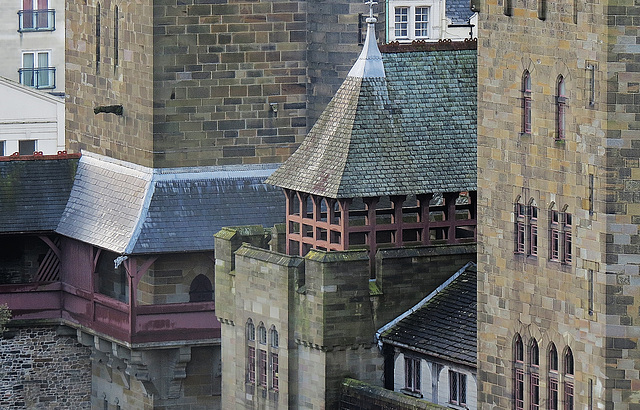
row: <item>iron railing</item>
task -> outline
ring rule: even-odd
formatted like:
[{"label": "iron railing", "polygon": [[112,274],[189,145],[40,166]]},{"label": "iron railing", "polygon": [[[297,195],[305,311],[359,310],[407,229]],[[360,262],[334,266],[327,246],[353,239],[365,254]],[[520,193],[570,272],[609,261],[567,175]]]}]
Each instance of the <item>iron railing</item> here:
[{"label": "iron railing", "polygon": [[41,10],[18,10],[19,24],[18,32],[44,31],[51,31],[55,30],[55,9],[43,9]]},{"label": "iron railing", "polygon": [[21,84],[39,89],[48,88],[55,88],[55,75],[56,69],[53,67],[47,67],[45,68],[23,68],[19,69],[19,81]]}]

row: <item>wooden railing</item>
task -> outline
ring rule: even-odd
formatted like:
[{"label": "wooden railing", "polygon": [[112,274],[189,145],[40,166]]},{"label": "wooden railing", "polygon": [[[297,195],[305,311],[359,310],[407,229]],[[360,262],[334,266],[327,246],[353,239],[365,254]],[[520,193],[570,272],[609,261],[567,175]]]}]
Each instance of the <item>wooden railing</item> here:
[{"label": "wooden railing", "polygon": [[61,319],[68,324],[90,329],[99,334],[130,344],[161,342],[172,342],[209,339],[216,339],[220,337],[220,324],[215,315],[215,302],[201,302],[134,306],[100,294],[76,288],[66,284],[57,282],[45,284],[0,285],[0,303],[6,303],[12,311],[12,319],[17,320],[52,319]]}]

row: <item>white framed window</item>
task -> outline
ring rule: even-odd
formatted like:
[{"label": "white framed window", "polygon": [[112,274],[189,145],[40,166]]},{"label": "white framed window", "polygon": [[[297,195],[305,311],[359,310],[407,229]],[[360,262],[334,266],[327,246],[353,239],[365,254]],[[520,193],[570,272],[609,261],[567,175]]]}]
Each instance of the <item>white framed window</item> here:
[{"label": "white framed window", "polygon": [[22,54],[22,68],[19,69],[19,75],[21,84],[36,88],[55,88],[55,68],[50,66],[51,56],[50,57],[51,51],[24,51]]},{"label": "white framed window", "polygon": [[421,40],[435,38],[431,25],[431,14],[436,12],[431,5],[427,4],[414,2],[413,4],[403,2],[392,6],[393,19],[390,23],[389,31],[390,41],[395,41],[406,42],[416,40]]},{"label": "white framed window", "polygon": [[395,38],[408,38],[408,29],[409,7],[395,7]]},{"label": "white framed window", "polygon": [[0,156],[5,156],[5,146],[6,142],[4,141],[0,141]]},{"label": "white framed window", "polygon": [[22,8],[18,11],[19,21],[18,32],[41,31],[51,31],[55,30],[55,10],[49,8],[49,0],[22,0]]},{"label": "white framed window", "polygon": [[414,35],[415,38],[429,38],[429,13],[430,7],[416,7],[415,10]]}]

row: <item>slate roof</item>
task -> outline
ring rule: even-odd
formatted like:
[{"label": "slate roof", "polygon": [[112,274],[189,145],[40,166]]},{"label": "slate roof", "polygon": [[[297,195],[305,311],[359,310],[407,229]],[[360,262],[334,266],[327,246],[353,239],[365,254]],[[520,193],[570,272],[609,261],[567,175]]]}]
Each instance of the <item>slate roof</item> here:
[{"label": "slate roof", "polygon": [[469,19],[475,14],[470,8],[470,0],[446,0],[446,17],[450,19],[452,24],[465,24],[469,23]]},{"label": "slate roof", "polygon": [[0,233],[17,233],[54,231],[57,226],[63,212],[72,187],[79,156],[69,155],[51,156],[3,157],[0,161]]},{"label": "slate roof", "polygon": [[477,315],[476,311],[477,301],[477,269],[475,263],[471,262],[466,265],[439,288],[412,309],[380,330],[380,340],[385,343],[401,347],[424,354],[476,367],[477,339]]},{"label": "slate roof", "polygon": [[331,198],[349,198],[476,190],[476,50],[470,47],[435,51],[395,52],[382,54],[384,68],[378,76],[367,75],[367,70],[355,70],[362,61],[376,61],[370,57],[371,48],[365,46],[361,55],[342,85],[298,149],[291,156],[266,182],[281,187]]},{"label": "slate roof", "polygon": [[228,167],[226,171],[217,170],[213,167],[202,169],[197,172],[169,173],[156,175],[154,192],[132,253],[196,251],[215,248],[213,235],[224,227],[246,225],[260,225],[271,228],[274,224],[284,222],[285,214],[285,198],[281,190],[263,183],[264,179],[275,169],[275,164],[267,167]]},{"label": "slate roof", "polygon": [[224,226],[253,224],[268,227],[284,221],[284,196],[281,191],[261,183],[277,165],[260,165],[153,169],[95,154],[84,152],[79,164],[76,179],[63,215],[56,231],[61,234],[121,254],[145,254],[175,252],[204,251],[213,250],[213,235]]}]

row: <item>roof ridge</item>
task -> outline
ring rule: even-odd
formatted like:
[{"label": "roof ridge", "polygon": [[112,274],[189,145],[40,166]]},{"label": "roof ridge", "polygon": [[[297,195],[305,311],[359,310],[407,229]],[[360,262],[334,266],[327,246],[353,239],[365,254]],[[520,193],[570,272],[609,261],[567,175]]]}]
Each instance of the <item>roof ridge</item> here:
[{"label": "roof ridge", "polygon": [[475,262],[469,261],[461,268],[443,283],[415,305],[382,327],[376,332],[375,336],[379,343],[381,343],[382,334],[397,324],[411,314],[419,310],[437,295],[443,291],[469,268],[477,266]]},{"label": "roof ridge", "polygon": [[81,157],[81,153],[67,153],[67,151],[58,151],[57,154],[45,154],[41,151],[37,151],[30,155],[21,155],[17,152],[7,156],[0,156],[0,162],[21,161],[34,161],[51,160],[76,159]]}]

